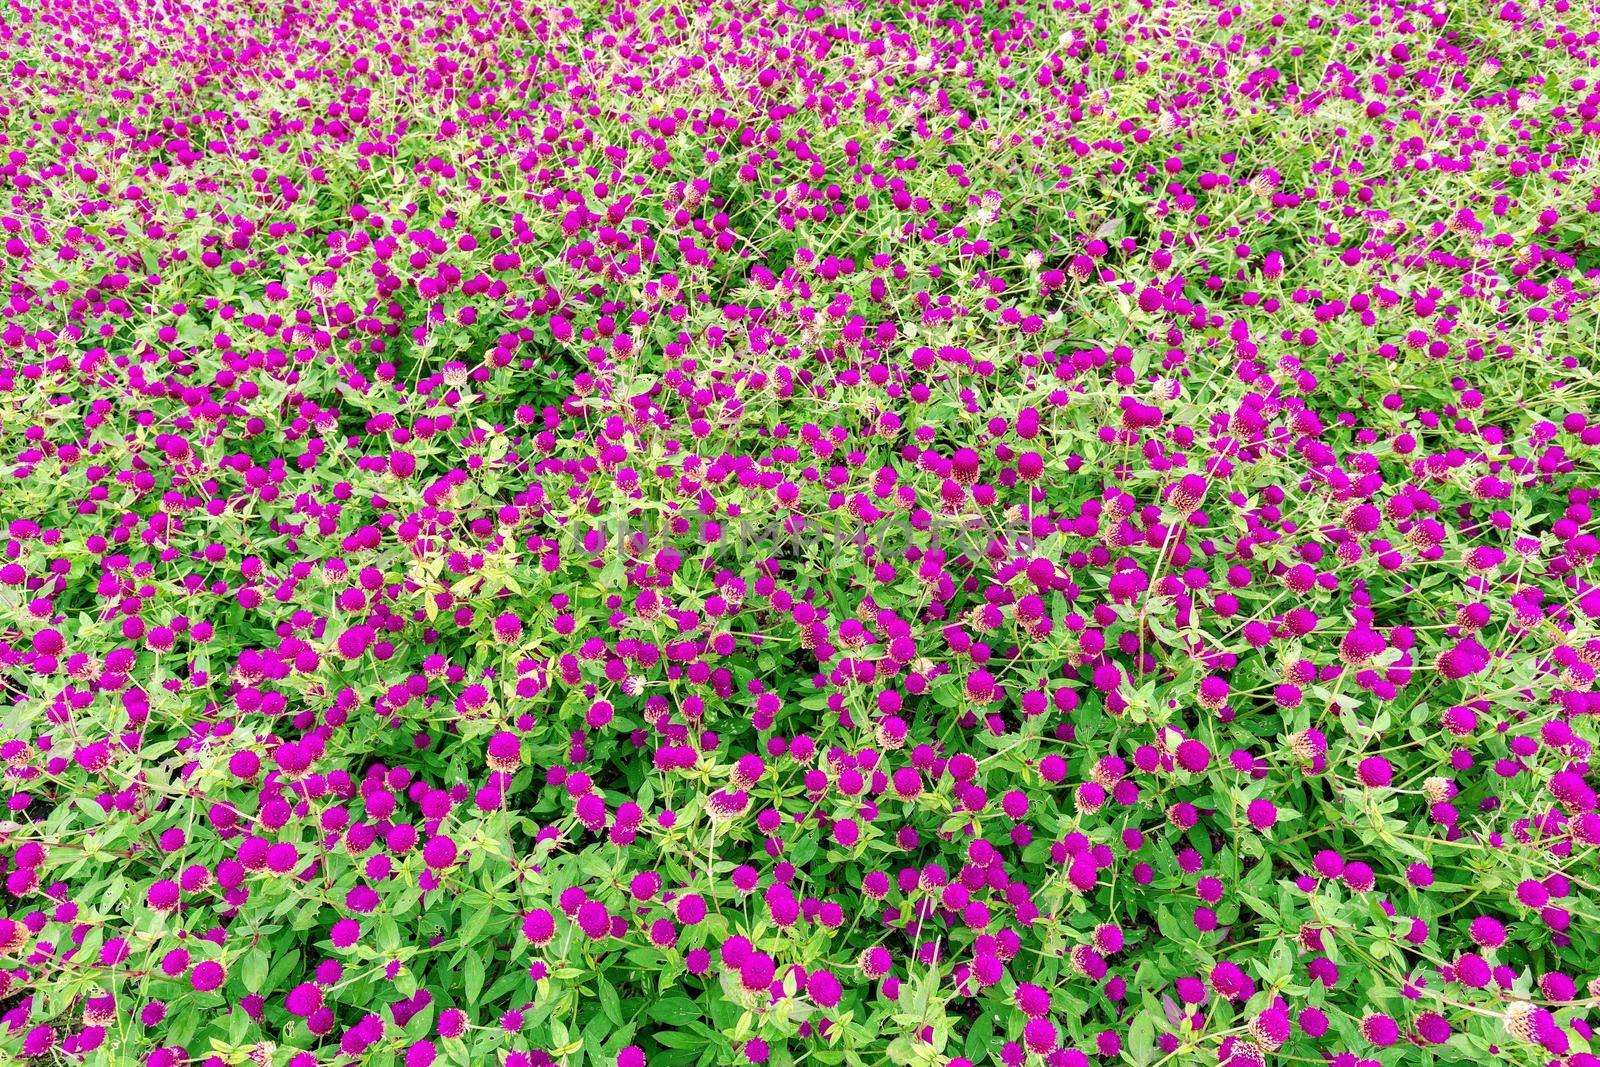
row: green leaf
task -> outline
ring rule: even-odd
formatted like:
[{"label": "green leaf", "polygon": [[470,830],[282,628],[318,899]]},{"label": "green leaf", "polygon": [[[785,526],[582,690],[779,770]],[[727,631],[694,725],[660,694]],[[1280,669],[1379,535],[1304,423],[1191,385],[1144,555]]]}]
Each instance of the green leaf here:
[{"label": "green leaf", "polygon": [[1127,1057],[1132,1063],[1141,1065],[1151,1062],[1154,1049],[1154,1025],[1148,1013],[1141,1012],[1130,1027],[1128,1045],[1126,1051]]},{"label": "green leaf", "polygon": [[652,1019],[669,1025],[682,1026],[699,1019],[702,1015],[699,1007],[692,1001],[685,997],[670,997],[657,1002],[648,1009],[648,1013]]},{"label": "green leaf", "polygon": [[599,998],[602,1010],[606,1018],[615,1024],[620,1025],[623,1021],[623,1017],[619,997],[614,987],[602,977],[599,981]]},{"label": "green leaf", "polygon": [[967,1032],[963,1047],[964,1055],[975,1063],[980,1062],[993,1046],[994,1040],[994,1024],[991,1014],[985,1013],[977,1018]]},{"label": "green leaf", "polygon": [[465,1001],[469,1003],[476,1001],[483,987],[484,979],[484,964],[481,954],[472,951],[465,960],[463,970],[464,994]]},{"label": "green leaf", "polygon": [[269,973],[269,959],[267,953],[259,946],[254,948],[246,955],[240,967],[240,974],[246,991],[253,993],[260,993],[264,987]]}]

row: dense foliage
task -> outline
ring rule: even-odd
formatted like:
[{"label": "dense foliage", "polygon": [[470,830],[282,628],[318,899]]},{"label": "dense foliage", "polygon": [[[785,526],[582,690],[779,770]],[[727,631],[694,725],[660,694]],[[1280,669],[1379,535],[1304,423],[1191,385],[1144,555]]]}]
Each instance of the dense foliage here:
[{"label": "dense foliage", "polygon": [[0,23],[0,679],[6,820],[0,828],[0,1059],[124,1064],[1037,1065],[1512,1063],[1588,1067],[1600,976],[1600,823],[1592,764],[1599,660],[1600,10],[1594,2],[890,0],[414,4],[372,0],[9,0]]}]

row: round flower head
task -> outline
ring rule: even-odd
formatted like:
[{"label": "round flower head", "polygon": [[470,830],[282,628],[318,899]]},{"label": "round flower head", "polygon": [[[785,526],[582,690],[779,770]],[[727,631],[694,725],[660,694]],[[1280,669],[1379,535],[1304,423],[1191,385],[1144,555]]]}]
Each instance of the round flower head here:
[{"label": "round flower head", "polygon": [[1276,823],[1278,816],[1277,808],[1269,801],[1263,798],[1258,798],[1249,802],[1246,812],[1247,819],[1253,828],[1259,831],[1270,829]]},{"label": "round flower head", "polygon": [[1513,1040],[1528,1044],[1536,1043],[1539,1039],[1542,1019],[1538,1007],[1525,1001],[1516,1000],[1509,1003],[1504,1015],[1506,1033]]},{"label": "round flower head", "polygon": [[1243,1040],[1232,1036],[1224,1039],[1218,1050],[1219,1064],[1223,1067],[1264,1067],[1267,1061],[1267,1050],[1254,1040]]},{"label": "round flower head", "polygon": [[1399,1038],[1399,1030],[1395,1020],[1386,1015],[1378,1013],[1369,1013],[1360,1020],[1360,1029],[1363,1036],[1374,1045],[1385,1047],[1395,1044]]},{"label": "round flower head", "polygon": [[1026,1015],[1037,1018],[1046,1015],[1050,1010],[1050,997],[1047,991],[1041,987],[1030,983],[1019,983],[1014,994],[1017,1006]]},{"label": "round flower head", "polygon": [[1200,680],[1198,702],[1206,709],[1215,711],[1221,708],[1227,703],[1230,691],[1230,686],[1226,679],[1215,676],[1208,676]]},{"label": "round flower head", "polygon": [[221,964],[214,961],[205,961],[195,966],[191,974],[191,985],[197,991],[206,992],[215,990],[222,986],[227,977],[225,969]]},{"label": "round flower head", "polygon": [[109,995],[101,994],[91,996],[86,999],[83,1011],[83,1020],[87,1026],[104,1026],[116,1018],[116,1003],[115,998]]},{"label": "round flower head", "polygon": [[1437,1045],[1445,1043],[1452,1034],[1451,1024],[1444,1016],[1436,1012],[1426,1011],[1417,1016],[1414,1025],[1414,1031],[1417,1039],[1424,1044]]},{"label": "round flower head", "polygon": [[1384,638],[1373,630],[1359,629],[1348,632],[1341,641],[1339,649],[1339,659],[1349,666],[1358,667],[1368,664],[1383,652],[1386,646]]},{"label": "round flower head", "polygon": [[431,870],[443,870],[454,866],[457,861],[458,849],[454,840],[446,836],[438,836],[430,839],[423,847],[423,860]]},{"label": "round flower head", "polygon": [[1268,1008],[1255,1016],[1249,1023],[1249,1030],[1254,1041],[1263,1049],[1269,1052],[1277,1050],[1288,1040],[1291,1032],[1290,1019],[1287,1010],[1276,1008]]},{"label": "round flower head", "polygon": [[515,770],[521,763],[520,741],[516,735],[508,731],[499,731],[491,737],[488,744],[488,763],[492,770],[505,773]]},{"label": "round flower head", "polygon": [[1325,849],[1317,852],[1313,858],[1313,865],[1318,875],[1327,878],[1338,878],[1344,869],[1345,861],[1340,854],[1332,850]]},{"label": "round flower head", "polygon": [[842,987],[836,978],[827,970],[820,970],[811,973],[807,980],[807,992],[811,999],[824,1009],[836,1007],[842,995]]},{"label": "round flower head", "polygon": [[1024,1044],[1036,1054],[1043,1055],[1054,1051],[1058,1044],[1058,1035],[1055,1025],[1048,1018],[1036,1017],[1028,1020],[1024,1025],[1023,1032]]},{"label": "round flower head", "polygon": [[1506,942],[1506,932],[1504,926],[1497,920],[1489,916],[1478,916],[1469,923],[1469,935],[1475,944],[1483,948],[1497,948]]},{"label": "round flower head", "polygon": [[503,645],[515,645],[521,640],[523,632],[523,621],[513,613],[503,613],[495,618],[492,627],[494,637],[497,642]]},{"label": "round flower head", "polygon": [[586,900],[577,908],[576,923],[585,936],[593,940],[598,940],[608,936],[611,929],[611,916],[604,904],[595,900]]},{"label": "round flower head", "polygon": [[1385,787],[1389,785],[1392,779],[1392,768],[1388,761],[1379,756],[1370,756],[1362,759],[1357,768],[1357,774],[1362,783],[1368,787],[1375,788]]},{"label": "round flower head", "polygon": [[889,973],[892,963],[888,950],[882,946],[873,946],[862,953],[858,964],[864,976],[870,980],[874,980],[883,977]]},{"label": "round flower head", "polygon": [[322,990],[313,983],[302,983],[290,990],[285,1001],[285,1007],[289,1014],[302,1019],[307,1019],[320,1010],[324,1003]]},{"label": "round flower head", "polygon": [[56,1030],[48,1025],[36,1025],[29,1030],[22,1041],[21,1052],[24,1057],[41,1058],[47,1057],[56,1046],[57,1040]]},{"label": "round flower head", "polygon": [[1183,476],[1173,487],[1169,496],[1169,502],[1176,511],[1184,515],[1188,515],[1197,510],[1205,498],[1208,488],[1208,482],[1202,475],[1190,473]]}]

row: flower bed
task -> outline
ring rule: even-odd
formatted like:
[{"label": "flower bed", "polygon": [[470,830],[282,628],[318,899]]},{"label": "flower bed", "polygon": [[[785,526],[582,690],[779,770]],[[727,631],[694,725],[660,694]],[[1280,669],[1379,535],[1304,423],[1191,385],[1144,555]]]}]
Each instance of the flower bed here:
[{"label": "flower bed", "polygon": [[1532,1064],[1587,1067],[1600,970],[1600,821],[1591,766],[1599,643],[1599,18],[1593,4],[977,3],[451,4],[14,1],[0,21],[0,234],[6,302],[0,327],[0,749],[8,810],[0,834],[0,1050],[24,1064],[801,1065]]}]

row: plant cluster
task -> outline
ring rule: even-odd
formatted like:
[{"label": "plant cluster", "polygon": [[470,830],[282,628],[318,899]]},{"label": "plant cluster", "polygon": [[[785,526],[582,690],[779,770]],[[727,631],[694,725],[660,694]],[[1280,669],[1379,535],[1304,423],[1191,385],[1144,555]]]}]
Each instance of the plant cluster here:
[{"label": "plant cluster", "polygon": [[467,0],[8,0],[0,26],[0,932],[0,1056],[23,1064],[1028,1067],[1487,1064],[1590,1067],[1600,983],[1600,806],[1593,758],[1600,661],[1600,9],[1594,0],[822,0]]}]

